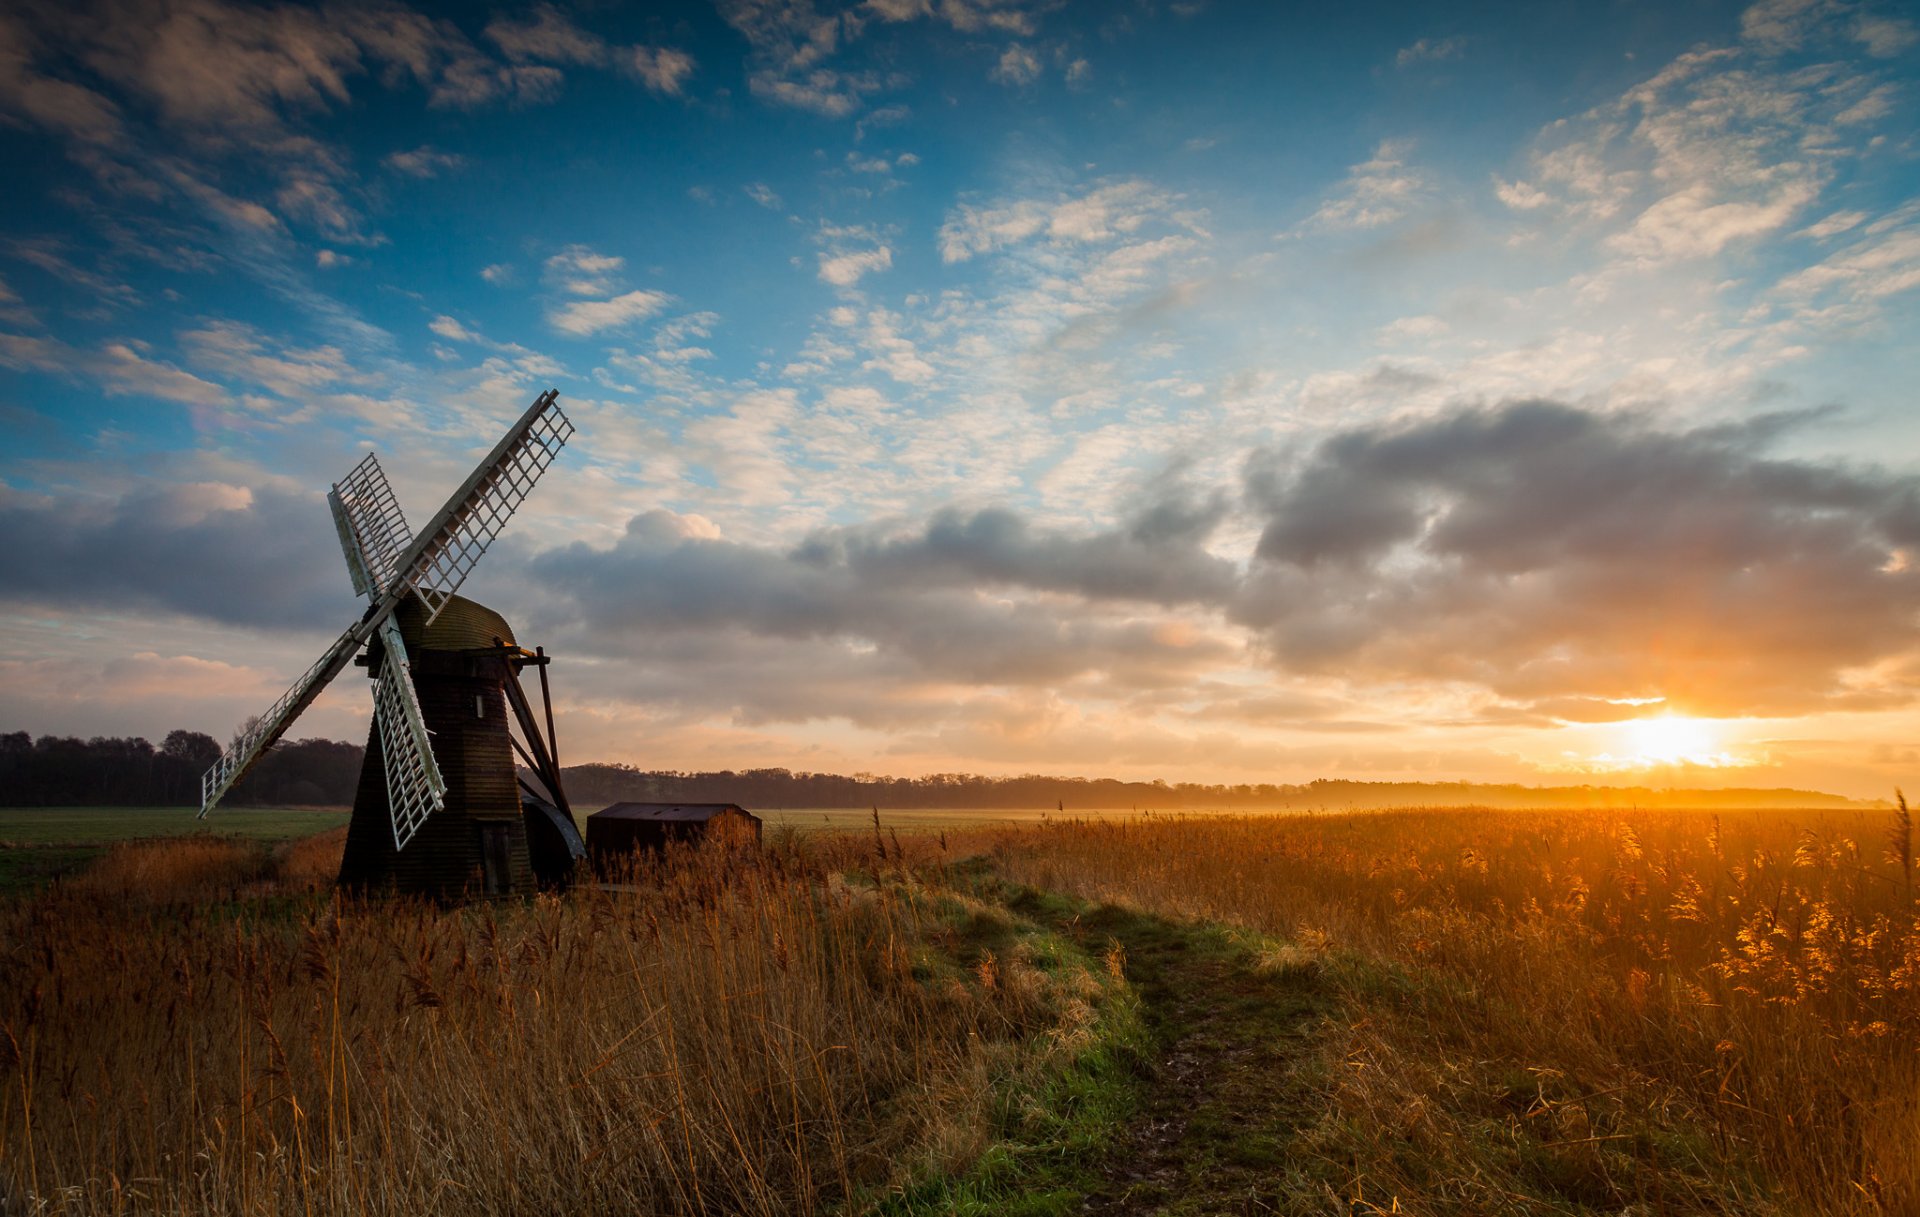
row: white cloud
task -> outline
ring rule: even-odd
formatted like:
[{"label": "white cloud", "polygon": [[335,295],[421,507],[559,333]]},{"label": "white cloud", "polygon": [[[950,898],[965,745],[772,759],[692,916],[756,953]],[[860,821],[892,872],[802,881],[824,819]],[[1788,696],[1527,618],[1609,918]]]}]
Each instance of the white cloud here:
[{"label": "white cloud", "polygon": [[511,281],[514,276],[513,268],[507,264],[491,264],[481,268],[480,277],[487,283],[498,286]]},{"label": "white cloud", "polygon": [[1506,206],[1515,210],[1534,210],[1550,204],[1553,200],[1549,194],[1522,181],[1508,182],[1496,176],[1494,180],[1496,197]]},{"label": "white cloud", "polygon": [[453,341],[474,342],[479,340],[479,336],[470,331],[454,318],[445,314],[435,318],[429,325],[431,332]]},{"label": "white cloud", "polygon": [[888,269],[893,263],[890,248],[883,245],[873,249],[836,253],[822,253],[819,258],[819,277],[822,281],[841,287],[853,286],[867,273]]},{"label": "white cloud", "polygon": [[547,259],[544,266],[548,281],[569,294],[583,296],[606,296],[618,289],[618,275],[626,265],[623,257],[601,254],[584,245],[572,245]]},{"label": "white cloud", "polygon": [[1082,195],[1043,200],[1026,199],[987,208],[963,203],[951,211],[940,229],[939,240],[943,260],[951,264],[1026,241],[1044,233],[1055,242],[1101,242],[1139,230],[1149,219],[1171,215],[1177,198],[1138,178],[1104,185]]},{"label": "white cloud", "polygon": [[1453,36],[1435,40],[1423,38],[1400,50],[1395,57],[1395,66],[1403,69],[1420,63],[1444,61],[1462,58],[1467,40],[1463,37]]},{"label": "white cloud", "polygon": [[631,68],[651,91],[677,97],[683,93],[685,82],[695,70],[695,62],[689,54],[678,49],[637,46],[631,50],[630,61]]},{"label": "white cloud", "polygon": [[877,90],[879,86],[878,78],[869,73],[845,73],[822,69],[794,78],[763,72],[750,76],[749,87],[753,95],[781,104],[834,118],[846,117],[859,108],[861,95]]},{"label": "white cloud", "polygon": [[656,315],[664,309],[671,298],[663,292],[648,290],[636,290],[605,300],[586,300],[573,302],[549,313],[548,321],[557,329],[573,335],[584,336],[611,329],[621,328]]},{"label": "white cloud", "polygon": [[610,49],[603,39],[578,27],[553,7],[544,4],[537,7],[529,19],[497,18],[486,27],[484,34],[514,62],[541,62],[592,65],[604,64],[610,57]]},{"label": "white cloud", "polygon": [[1820,240],[1836,235],[1854,228],[1869,218],[1865,212],[1848,210],[1835,212],[1803,230],[1801,235]]},{"label": "white cloud", "polygon": [[1794,301],[1839,303],[1858,309],[1920,286],[1920,206],[1910,205],[1862,228],[1861,235],[1822,261],[1785,277],[1775,288],[1777,295]]},{"label": "white cloud", "polygon": [[1031,84],[1038,79],[1041,73],[1041,63],[1030,49],[1017,43],[1006,48],[989,73],[990,79],[1002,84],[1013,86],[1023,86]]},{"label": "white cloud", "polygon": [[1608,246],[1639,267],[1706,258],[1790,227],[1815,205],[1841,165],[1874,146],[1859,130],[1891,114],[1894,93],[1857,59],[1805,67],[1783,62],[1776,53],[1843,36],[1845,9],[1824,0],[1767,0],[1748,9],[1743,19],[1744,44],[1690,50],[1614,101],[1543,129],[1526,181],[1495,183],[1502,200],[1518,211],[1551,206],[1560,215],[1610,228]]},{"label": "white cloud", "polygon": [[753,182],[742,189],[756,203],[770,210],[779,210],[784,206],[780,196],[763,182]]},{"label": "white cloud", "polygon": [[1353,166],[1338,190],[1321,205],[1308,221],[1311,225],[1331,229],[1368,229],[1382,226],[1401,219],[1426,190],[1427,184],[1423,175],[1407,166],[1406,159],[1412,148],[1411,140],[1389,140],[1381,141],[1370,160]]},{"label": "white cloud", "polygon": [[424,145],[410,151],[396,152],[386,157],[383,162],[388,167],[405,175],[423,179],[429,179],[461,168],[467,163],[464,157]]},{"label": "white cloud", "polygon": [[1732,241],[1768,234],[1787,225],[1818,195],[1818,186],[1810,181],[1788,181],[1764,200],[1720,200],[1710,185],[1697,184],[1663,198],[1642,212],[1630,229],[1609,239],[1610,246],[1633,256],[1653,260],[1696,258],[1716,254]]},{"label": "white cloud", "polygon": [[109,342],[101,348],[99,360],[90,361],[89,370],[100,379],[108,394],[147,396],[188,404],[203,405],[220,405],[228,401],[228,394],[223,388],[163,362],[147,358],[128,342]]},{"label": "white cloud", "polygon": [[1384,342],[1396,342],[1411,339],[1424,339],[1436,337],[1447,333],[1450,328],[1446,322],[1432,315],[1418,315],[1398,319],[1381,328],[1377,337]]}]

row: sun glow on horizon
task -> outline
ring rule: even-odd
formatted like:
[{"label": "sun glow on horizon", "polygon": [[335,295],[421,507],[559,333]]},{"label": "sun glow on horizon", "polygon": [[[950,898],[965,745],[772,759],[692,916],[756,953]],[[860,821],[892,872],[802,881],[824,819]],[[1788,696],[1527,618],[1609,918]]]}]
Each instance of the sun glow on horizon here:
[{"label": "sun glow on horizon", "polygon": [[1671,712],[1618,724],[1621,738],[1619,751],[1604,752],[1591,758],[1592,767],[1602,770],[1640,770],[1684,766],[1707,768],[1728,768],[1752,766],[1756,760],[1727,751],[1722,725],[1714,720],[1697,718]]},{"label": "sun glow on horizon", "polygon": [[1627,724],[1628,759],[1651,765],[1668,765],[1684,763],[1711,764],[1716,752],[1716,733],[1706,721],[1669,713],[1649,718],[1634,720]]}]

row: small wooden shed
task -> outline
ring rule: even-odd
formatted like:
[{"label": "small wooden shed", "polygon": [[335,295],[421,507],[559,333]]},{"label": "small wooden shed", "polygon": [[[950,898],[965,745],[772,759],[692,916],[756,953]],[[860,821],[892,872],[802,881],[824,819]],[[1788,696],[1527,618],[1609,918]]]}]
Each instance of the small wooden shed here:
[{"label": "small wooden shed", "polygon": [[588,853],[596,869],[603,869],[610,859],[642,849],[661,849],[670,841],[693,843],[711,839],[758,843],[761,839],[763,820],[733,803],[694,804],[625,802],[614,804],[588,816],[586,842]]}]

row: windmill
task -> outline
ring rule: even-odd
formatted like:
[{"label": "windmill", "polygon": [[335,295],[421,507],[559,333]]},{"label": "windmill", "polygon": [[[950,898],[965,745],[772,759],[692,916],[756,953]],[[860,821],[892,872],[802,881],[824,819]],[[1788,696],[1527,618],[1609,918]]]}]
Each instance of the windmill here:
[{"label": "windmill", "polygon": [[[564,882],[584,850],[559,780],[545,650],[525,651],[501,616],[456,592],[574,430],[550,390],[537,399],[422,530],[412,532],[375,456],[369,453],[327,494],[353,587],[370,605],[263,716],[249,721],[202,779],[203,818],[350,663],[361,663],[373,681],[374,711],[340,873],[342,886],[448,896],[464,892],[503,894]],[[539,670],[545,731],[519,678],[528,666]],[[540,785],[529,784],[515,769],[516,752]]]}]

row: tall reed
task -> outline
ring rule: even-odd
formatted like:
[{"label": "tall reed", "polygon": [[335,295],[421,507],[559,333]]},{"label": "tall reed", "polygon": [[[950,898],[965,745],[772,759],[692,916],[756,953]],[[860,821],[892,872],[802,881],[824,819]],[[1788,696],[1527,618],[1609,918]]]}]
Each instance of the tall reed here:
[{"label": "tall reed", "polygon": [[[982,1096],[1009,1047],[1053,1026],[1070,1002],[1039,984],[981,986],[959,969],[934,981],[914,969],[926,903],[911,883],[853,883],[793,843],[764,853],[683,852],[631,874],[628,890],[450,909],[413,901],[354,901],[325,893],[252,902],[231,898],[236,873],[204,858],[218,848],[157,845],[43,896],[0,906],[0,1192],[30,1210],[61,1213],[412,1214],[432,1212],[809,1213],[979,1148],[980,1131],[953,1125],[987,1106]],[[150,885],[159,874],[205,879],[202,889]],[[280,865],[314,870],[297,852]]]},{"label": "tall reed", "polygon": [[[1028,882],[1166,912],[1224,920],[1401,967],[1403,981],[1383,980],[1378,968],[1332,970],[1356,1015],[1344,1031],[1346,1063],[1328,1086],[1340,1118],[1380,1136],[1379,1161],[1403,1164],[1395,1186],[1412,1196],[1482,1172],[1496,1148],[1525,1165],[1539,1144],[1573,1145],[1594,1158],[1594,1203],[1620,1203],[1623,1176],[1657,1158],[1675,1163],[1671,1201],[1691,1192],[1699,1209],[1732,1195],[1760,1207],[1772,1188],[1821,1213],[1920,1213],[1920,936],[1914,920],[1909,819],[1882,812],[1500,812],[1459,810],[1325,816],[1159,817],[1124,823],[1063,822],[1001,836],[996,849],[1007,872]],[[1385,1144],[1395,1139],[1425,1146],[1424,1157]]]}]

